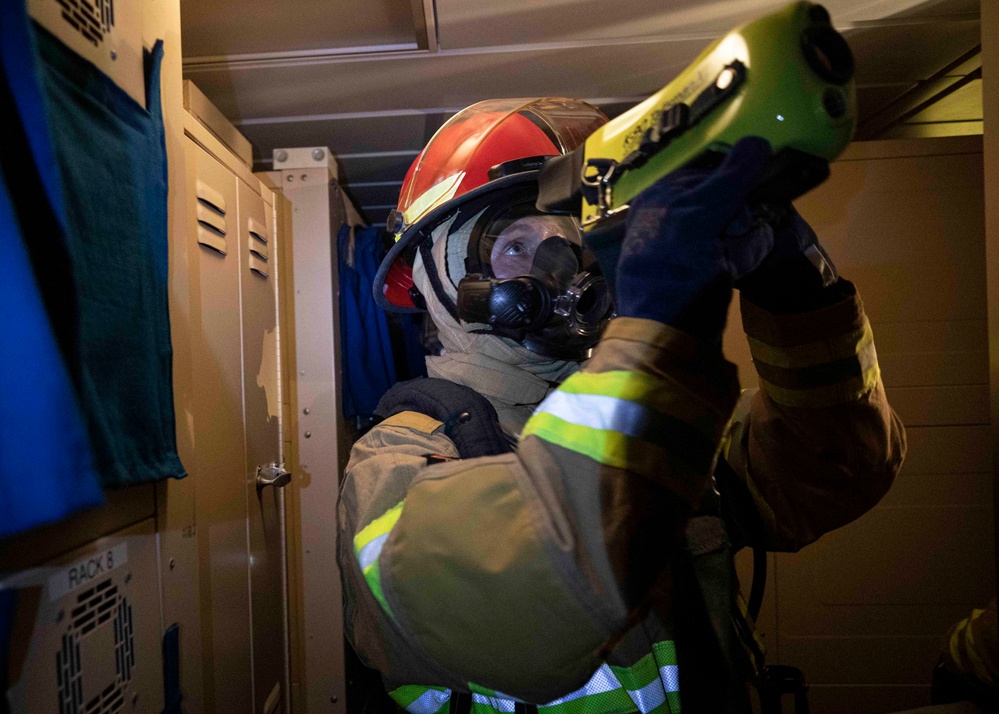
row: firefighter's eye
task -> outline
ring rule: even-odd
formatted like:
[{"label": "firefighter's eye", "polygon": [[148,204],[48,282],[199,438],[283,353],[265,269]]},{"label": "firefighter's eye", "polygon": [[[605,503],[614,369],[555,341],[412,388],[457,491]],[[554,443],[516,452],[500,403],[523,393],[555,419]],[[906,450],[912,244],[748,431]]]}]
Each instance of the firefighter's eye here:
[{"label": "firefighter's eye", "polygon": [[523,243],[515,240],[510,242],[503,251],[504,255],[516,256],[522,254],[526,249]]}]

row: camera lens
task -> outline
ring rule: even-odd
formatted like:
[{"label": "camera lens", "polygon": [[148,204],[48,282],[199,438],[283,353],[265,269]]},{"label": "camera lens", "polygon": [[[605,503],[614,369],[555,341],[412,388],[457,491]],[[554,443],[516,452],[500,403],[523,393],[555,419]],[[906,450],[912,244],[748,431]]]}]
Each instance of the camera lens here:
[{"label": "camera lens", "polygon": [[852,53],[844,38],[831,26],[819,24],[806,29],[802,35],[802,47],[806,60],[813,71],[824,80],[839,85],[846,84],[854,75],[854,61]]},{"label": "camera lens", "polygon": [[840,119],[847,111],[846,100],[842,93],[839,89],[828,86],[823,94],[823,105],[825,110],[830,117],[834,119]]}]

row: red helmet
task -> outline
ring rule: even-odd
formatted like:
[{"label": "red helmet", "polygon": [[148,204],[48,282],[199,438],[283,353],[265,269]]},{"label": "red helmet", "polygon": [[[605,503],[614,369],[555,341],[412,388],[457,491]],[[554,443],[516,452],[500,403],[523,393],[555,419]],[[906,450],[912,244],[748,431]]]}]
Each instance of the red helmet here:
[{"label": "red helmet", "polygon": [[[566,154],[580,146],[607,118],[599,109],[579,100],[562,98],[487,100],[460,111],[440,128],[410,167],[403,183],[397,210],[390,215],[389,229],[396,234],[396,243],[381,264],[373,285],[376,302],[388,310],[399,312],[418,311],[412,299],[413,279],[409,248],[418,236],[426,236],[426,228],[461,203],[460,198],[473,191],[477,194],[491,190],[486,186],[497,183],[490,176],[490,170],[499,165],[522,160]],[[522,165],[512,165],[504,174],[537,173],[541,161],[524,161]]]}]

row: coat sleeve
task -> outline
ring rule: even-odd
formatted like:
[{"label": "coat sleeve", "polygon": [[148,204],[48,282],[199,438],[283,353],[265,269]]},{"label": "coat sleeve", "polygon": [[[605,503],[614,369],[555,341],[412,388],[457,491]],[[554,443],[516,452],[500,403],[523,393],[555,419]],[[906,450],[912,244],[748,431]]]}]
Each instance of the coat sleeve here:
[{"label": "coat sleeve", "polygon": [[827,532],[854,520],[874,506],[890,488],[904,458],[906,444],[903,423],[888,404],[880,374],[871,327],[855,290],[850,286],[844,300],[814,312],[775,316],[743,298],[741,303],[744,326],[760,382],[760,391],[744,394],[733,417],[732,440],[727,459],[748,486],[769,533],[771,549],[796,551]]},{"label": "coat sleeve", "polygon": [[585,369],[569,378],[535,410],[514,454],[440,463],[426,454],[457,455],[438,422],[404,423],[400,414],[374,428],[355,445],[346,473],[339,510],[340,564],[348,594],[348,613],[356,648],[391,681],[467,688],[469,682],[529,701],[549,701],[584,684],[639,612],[653,583],[669,569],[671,549],[678,543],[687,517],[706,488],[738,391],[735,369],[714,350],[671,328],[646,319],[614,319]]}]

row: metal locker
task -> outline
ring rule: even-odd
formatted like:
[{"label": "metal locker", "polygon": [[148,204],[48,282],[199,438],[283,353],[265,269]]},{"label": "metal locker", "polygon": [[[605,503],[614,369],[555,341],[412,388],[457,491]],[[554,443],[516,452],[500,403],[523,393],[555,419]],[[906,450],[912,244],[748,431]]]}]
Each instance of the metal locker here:
[{"label": "metal locker", "polygon": [[277,312],[275,285],[277,252],[273,232],[273,209],[243,181],[238,181],[239,247],[243,343],[243,384],[246,445],[246,489],[249,547],[255,712],[266,714],[283,711],[284,645],[284,613],[281,584],[283,531],[282,504],[279,491],[291,478],[280,463],[281,449],[279,424],[280,398],[278,389]]},{"label": "metal locker", "polygon": [[189,261],[192,301],[190,315],[194,397],[192,405],[195,463],[187,465],[196,484],[196,513],[199,548],[205,700],[207,711],[252,712],[252,666],[250,636],[250,593],[248,585],[247,512],[247,484],[243,429],[242,340],[240,318],[240,226],[238,218],[237,179],[225,166],[192,141],[186,141],[186,162],[195,177],[195,195],[189,197],[189,237],[196,242]]}]

